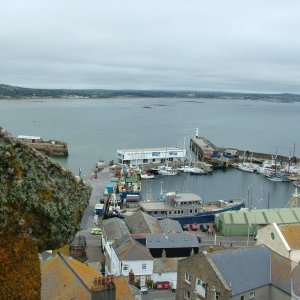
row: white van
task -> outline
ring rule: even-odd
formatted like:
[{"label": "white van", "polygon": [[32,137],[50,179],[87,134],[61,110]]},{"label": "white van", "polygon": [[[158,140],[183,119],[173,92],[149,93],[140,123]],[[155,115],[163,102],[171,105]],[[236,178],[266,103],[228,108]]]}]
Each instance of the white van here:
[{"label": "white van", "polygon": [[171,281],[171,291],[175,292],[177,287],[177,281],[175,280],[173,281]]}]

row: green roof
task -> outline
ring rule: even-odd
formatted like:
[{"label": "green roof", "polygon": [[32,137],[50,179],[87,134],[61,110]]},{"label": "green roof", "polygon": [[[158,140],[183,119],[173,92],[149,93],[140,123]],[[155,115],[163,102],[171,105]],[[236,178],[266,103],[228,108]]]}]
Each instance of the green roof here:
[{"label": "green roof", "polygon": [[216,216],[216,220],[223,220],[224,224],[248,224],[248,222],[253,225],[256,224],[266,224],[277,223],[281,224],[286,223],[284,224],[295,223],[300,222],[300,207],[295,208],[286,208],[266,209],[248,210],[232,211],[221,213]]}]

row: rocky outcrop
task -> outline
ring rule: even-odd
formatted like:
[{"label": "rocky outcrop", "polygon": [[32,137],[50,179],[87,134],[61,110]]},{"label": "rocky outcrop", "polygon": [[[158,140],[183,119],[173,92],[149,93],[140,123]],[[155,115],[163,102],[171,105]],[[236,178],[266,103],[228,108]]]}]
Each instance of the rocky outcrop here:
[{"label": "rocky outcrop", "polygon": [[64,169],[36,150],[16,140],[5,130],[0,127],[0,267],[0,299],[26,299],[30,300],[41,299],[41,278],[38,252],[60,247],[71,242],[79,228],[82,215],[88,203],[91,192],[91,188],[75,178],[71,172]]},{"label": "rocky outcrop", "polygon": [[54,249],[71,242],[79,228],[82,215],[88,203],[91,191],[91,188],[76,178],[70,171],[65,169],[34,149],[27,146],[21,142],[16,140],[5,130],[0,127],[0,231],[4,232],[8,230],[12,227],[16,234],[25,233],[30,237],[36,241],[38,248],[40,252],[49,249]]}]

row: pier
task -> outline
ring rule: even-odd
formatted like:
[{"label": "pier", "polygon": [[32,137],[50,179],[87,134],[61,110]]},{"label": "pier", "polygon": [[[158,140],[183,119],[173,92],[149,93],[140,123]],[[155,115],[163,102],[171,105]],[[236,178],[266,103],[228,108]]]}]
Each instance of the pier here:
[{"label": "pier", "polygon": [[[261,163],[265,160],[271,160],[275,158],[274,154],[263,153],[246,150],[242,150],[234,148],[221,148],[213,144],[211,141],[204,137],[196,137],[190,139],[190,147],[192,151],[196,154],[198,160],[203,161],[210,163],[215,167],[228,167],[235,163],[243,160]],[[295,157],[292,157],[280,155],[276,155],[277,161],[281,163],[295,163],[299,160]]]}]

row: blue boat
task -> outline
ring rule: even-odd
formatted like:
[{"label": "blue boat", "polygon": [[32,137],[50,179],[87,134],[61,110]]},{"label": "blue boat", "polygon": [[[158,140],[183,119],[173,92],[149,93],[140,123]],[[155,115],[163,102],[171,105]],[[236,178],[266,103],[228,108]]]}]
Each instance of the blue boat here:
[{"label": "blue boat", "polygon": [[179,221],[181,225],[197,223],[209,223],[214,222],[215,215],[224,212],[234,210],[239,210],[246,206],[243,200],[239,198],[235,199],[221,200],[210,202],[205,202],[201,200],[201,197],[193,193],[181,193],[171,192],[166,194],[157,201],[143,201],[139,203],[141,210],[146,213],[158,219],[170,218]]}]

